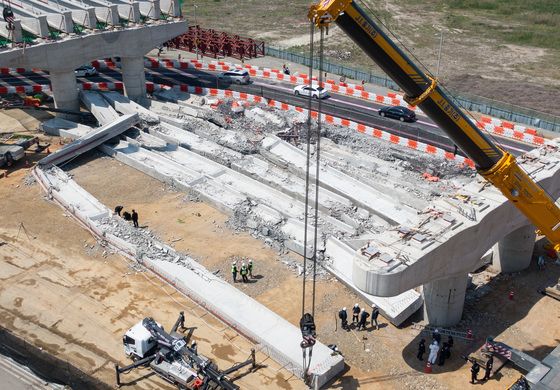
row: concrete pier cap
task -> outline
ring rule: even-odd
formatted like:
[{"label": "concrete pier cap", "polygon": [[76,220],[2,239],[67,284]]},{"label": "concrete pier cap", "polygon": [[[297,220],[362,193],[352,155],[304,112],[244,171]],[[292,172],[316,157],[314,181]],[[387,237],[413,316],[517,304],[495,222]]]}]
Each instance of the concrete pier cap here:
[{"label": "concrete pier cap", "polygon": [[[460,188],[454,196],[442,196],[435,201],[416,226],[397,226],[373,237],[364,247],[357,251],[353,261],[352,282],[361,290],[369,294],[385,297],[395,296],[423,284],[424,290],[426,320],[435,325],[449,326],[457,323],[461,319],[467,275],[481,266],[484,254],[498,243],[498,262],[504,272],[516,271],[529,266],[533,246],[535,241],[534,228],[522,213],[496,189],[487,185],[483,178],[478,178]],[[560,165],[559,140],[557,139],[540,148],[527,153],[531,159],[521,156],[517,159],[524,169],[556,200],[560,194]]]}]

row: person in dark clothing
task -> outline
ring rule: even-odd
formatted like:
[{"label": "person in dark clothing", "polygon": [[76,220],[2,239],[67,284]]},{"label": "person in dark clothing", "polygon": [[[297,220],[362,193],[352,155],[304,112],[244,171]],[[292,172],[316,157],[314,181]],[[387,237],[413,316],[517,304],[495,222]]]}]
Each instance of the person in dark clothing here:
[{"label": "person in dark clothing", "polygon": [[231,270],[233,281],[235,284],[236,282],[237,274],[238,272],[237,265],[236,261],[233,261],[232,265]]},{"label": "person in dark clothing", "polygon": [[358,330],[365,330],[367,321],[368,316],[369,318],[369,313],[364,309],[361,310],[360,318],[358,326]]},{"label": "person in dark clothing", "polygon": [[485,367],[485,375],[483,379],[483,381],[488,381],[486,380],[490,379],[491,373],[493,366],[493,356],[491,355],[487,361]]},{"label": "person in dark clothing", "polygon": [[475,360],[471,368],[471,382],[469,383],[473,384],[478,381],[477,377],[480,370],[480,366],[479,365]]},{"label": "person in dark clothing", "polygon": [[184,311],[180,311],[179,320],[179,324],[178,329],[185,329],[184,322],[185,324],[185,320]]},{"label": "person in dark clothing", "polygon": [[448,337],[448,341],[447,341],[449,348],[449,352],[447,358],[448,359],[450,358],[451,354],[451,350],[453,346],[454,342],[453,338],[450,334]]},{"label": "person in dark clothing", "polygon": [[352,319],[352,323],[358,323],[359,315],[361,310],[358,304],[359,303],[356,303],[353,308],[352,311],[353,315]]},{"label": "person in dark clothing", "polygon": [[348,315],[346,309],[346,307],[344,307],[339,311],[338,316],[341,321],[341,323],[342,329],[347,330],[348,328],[348,320],[347,322]]},{"label": "person in dark clothing", "polygon": [[423,354],[424,354],[426,350],[425,343],[425,339],[421,339],[420,343],[419,341],[417,357],[420,361],[423,361]]},{"label": "person in dark clothing", "polygon": [[126,211],[124,211],[122,216],[124,220],[128,221],[132,220],[132,217],[130,213]]},{"label": "person in dark clothing", "polygon": [[138,214],[133,208],[132,213],[132,219],[134,226],[134,227],[138,228],[139,227],[138,222]]},{"label": "person in dark clothing", "polygon": [[118,214],[116,215],[121,216],[121,214],[120,214],[123,209],[123,206],[119,205],[117,206],[116,206],[114,210],[115,214]]},{"label": "person in dark clothing", "polygon": [[438,364],[439,366],[443,366],[446,358],[447,358],[449,351],[449,346],[447,342],[444,342],[441,350],[439,356],[439,360]]},{"label": "person in dark clothing", "polygon": [[240,274],[244,283],[248,283],[249,281],[247,275],[248,275],[248,271],[247,267],[245,263],[242,263],[241,269],[240,270]]},{"label": "person in dark clothing", "polygon": [[439,344],[441,343],[441,334],[440,334],[438,329],[436,328],[432,334],[432,338]]},{"label": "person in dark clothing", "polygon": [[379,328],[377,319],[379,314],[379,309],[375,306],[377,305],[372,305],[371,323],[373,327],[373,323],[375,322],[375,327],[377,331]]}]

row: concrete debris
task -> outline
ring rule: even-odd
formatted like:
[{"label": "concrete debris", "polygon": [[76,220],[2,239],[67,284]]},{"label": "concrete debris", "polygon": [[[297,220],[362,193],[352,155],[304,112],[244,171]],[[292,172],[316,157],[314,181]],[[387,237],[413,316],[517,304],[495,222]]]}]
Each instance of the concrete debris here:
[{"label": "concrete debris", "polygon": [[28,173],[24,178],[22,181],[25,186],[31,186],[35,184],[36,184],[36,179],[32,173]]}]

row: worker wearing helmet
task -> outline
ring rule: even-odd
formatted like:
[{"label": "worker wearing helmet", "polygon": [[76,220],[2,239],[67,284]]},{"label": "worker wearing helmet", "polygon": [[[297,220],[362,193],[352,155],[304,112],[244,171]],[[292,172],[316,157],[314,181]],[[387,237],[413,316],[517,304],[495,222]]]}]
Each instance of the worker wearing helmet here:
[{"label": "worker wearing helmet", "polygon": [[358,303],[356,303],[353,308],[352,311],[353,315],[352,320],[353,325],[355,323],[357,324],[359,320],[359,315],[361,311],[360,307],[359,307]]},{"label": "worker wearing helmet", "polygon": [[248,270],[246,264],[243,262],[241,266],[240,273],[243,282],[246,283],[249,281],[247,276],[248,272]]},{"label": "worker wearing helmet", "polygon": [[250,259],[248,263],[248,274],[250,278],[253,278],[253,261]]},{"label": "worker wearing helmet", "polygon": [[236,261],[233,261],[232,264],[231,271],[234,284],[235,282],[236,284],[236,279],[238,271],[237,266],[237,265]]},{"label": "worker wearing helmet", "polygon": [[346,307],[344,307],[339,311],[338,315],[341,322],[342,329],[347,330],[349,330],[347,318],[348,318],[347,310]]}]

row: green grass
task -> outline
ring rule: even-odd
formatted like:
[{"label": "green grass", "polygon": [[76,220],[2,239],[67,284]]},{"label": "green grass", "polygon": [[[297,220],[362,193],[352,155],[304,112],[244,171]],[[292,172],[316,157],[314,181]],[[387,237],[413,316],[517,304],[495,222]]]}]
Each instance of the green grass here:
[{"label": "green grass", "polygon": [[491,36],[506,43],[560,50],[560,0],[541,0],[537,1],[517,0],[451,0],[445,2],[448,8],[452,26],[478,32],[484,36]]}]

